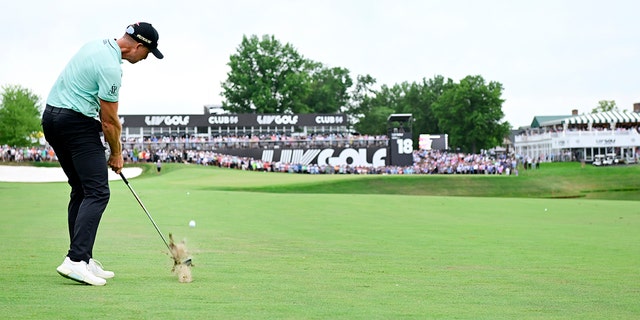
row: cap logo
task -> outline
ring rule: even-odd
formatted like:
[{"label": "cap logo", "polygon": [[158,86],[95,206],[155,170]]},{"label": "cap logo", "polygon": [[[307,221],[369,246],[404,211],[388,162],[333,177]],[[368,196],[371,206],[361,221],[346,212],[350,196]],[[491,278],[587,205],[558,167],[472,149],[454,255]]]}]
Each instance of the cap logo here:
[{"label": "cap logo", "polygon": [[147,44],[151,44],[152,41],[147,39],[139,34],[137,34],[136,37],[141,40],[147,43]]}]

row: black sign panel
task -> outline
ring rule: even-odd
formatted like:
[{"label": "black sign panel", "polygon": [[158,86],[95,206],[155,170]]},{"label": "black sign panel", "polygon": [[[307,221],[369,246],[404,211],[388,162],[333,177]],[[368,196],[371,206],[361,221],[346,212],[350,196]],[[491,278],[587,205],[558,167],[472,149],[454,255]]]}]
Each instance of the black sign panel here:
[{"label": "black sign panel", "polygon": [[387,164],[394,166],[409,166],[413,165],[413,147],[412,134],[408,132],[401,133],[391,133],[389,144],[389,155],[387,159]]},{"label": "black sign panel", "polygon": [[371,167],[381,167],[385,166],[385,160],[387,153],[387,147],[369,147],[367,148],[310,148],[288,149],[239,149],[235,148],[227,149],[218,149],[214,152],[234,156],[251,158],[268,162],[278,162],[296,164],[308,165],[312,164],[337,166],[348,165],[354,167],[360,166]]},{"label": "black sign panel", "polygon": [[121,115],[120,118],[123,127],[264,127],[287,126],[347,126],[347,118],[345,114],[294,114],[290,115],[272,114],[233,114],[219,115],[210,114],[206,115]]}]

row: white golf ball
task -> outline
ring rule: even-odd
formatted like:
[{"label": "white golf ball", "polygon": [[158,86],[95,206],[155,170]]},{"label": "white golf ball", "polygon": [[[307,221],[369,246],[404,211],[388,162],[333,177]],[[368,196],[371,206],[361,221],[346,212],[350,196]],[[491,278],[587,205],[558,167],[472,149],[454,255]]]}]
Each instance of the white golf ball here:
[{"label": "white golf ball", "polygon": [[196,222],[193,220],[192,219],[189,223],[189,226],[193,228],[194,227],[196,226]]},{"label": "white golf ball", "polygon": [[547,209],[547,208],[545,208],[544,210],[546,213]]}]

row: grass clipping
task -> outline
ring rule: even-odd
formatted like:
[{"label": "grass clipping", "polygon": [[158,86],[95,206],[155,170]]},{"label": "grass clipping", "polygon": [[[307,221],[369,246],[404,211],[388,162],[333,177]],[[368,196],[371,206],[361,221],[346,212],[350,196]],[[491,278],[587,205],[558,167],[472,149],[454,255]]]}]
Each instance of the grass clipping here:
[{"label": "grass clipping", "polygon": [[179,282],[184,283],[189,283],[193,281],[191,270],[192,265],[186,245],[184,240],[176,244],[171,233],[169,235],[170,242],[169,245],[170,253],[172,257],[174,264],[171,271],[177,275]]}]

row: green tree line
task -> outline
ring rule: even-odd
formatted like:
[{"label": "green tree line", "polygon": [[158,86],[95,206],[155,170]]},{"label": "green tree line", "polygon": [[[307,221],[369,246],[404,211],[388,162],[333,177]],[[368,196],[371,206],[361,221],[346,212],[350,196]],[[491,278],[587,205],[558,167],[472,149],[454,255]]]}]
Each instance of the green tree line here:
[{"label": "green tree line", "polygon": [[283,44],[271,35],[255,36],[244,36],[235,53],[231,55],[228,64],[230,68],[226,80],[222,84],[223,109],[232,113],[332,113],[341,112],[347,114],[354,124],[352,129],[361,134],[383,135],[387,133],[387,117],[394,113],[412,113],[414,122],[412,126],[414,145],[420,133],[445,133],[449,135],[449,144],[454,148],[474,153],[482,149],[489,149],[501,144],[510,127],[509,122],[503,121],[502,102],[503,85],[497,82],[487,82],[479,75],[468,76],[457,82],[439,75],[413,83],[405,82],[389,86],[385,84],[379,86],[372,75],[357,75],[354,81],[348,69],[340,67],[331,67],[304,57],[289,43]]}]

